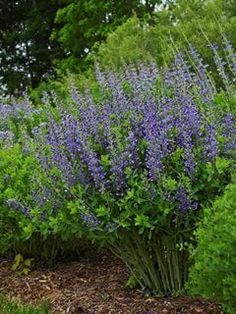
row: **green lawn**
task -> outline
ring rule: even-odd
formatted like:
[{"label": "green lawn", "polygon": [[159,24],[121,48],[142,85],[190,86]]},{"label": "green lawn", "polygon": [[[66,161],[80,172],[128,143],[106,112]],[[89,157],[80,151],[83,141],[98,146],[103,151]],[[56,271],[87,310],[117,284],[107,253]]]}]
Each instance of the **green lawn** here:
[{"label": "green lawn", "polygon": [[0,297],[0,313],[3,314],[49,314],[49,307],[47,303],[43,303],[43,304],[37,307],[27,306],[20,305],[12,301],[9,301],[5,299],[1,294]]}]

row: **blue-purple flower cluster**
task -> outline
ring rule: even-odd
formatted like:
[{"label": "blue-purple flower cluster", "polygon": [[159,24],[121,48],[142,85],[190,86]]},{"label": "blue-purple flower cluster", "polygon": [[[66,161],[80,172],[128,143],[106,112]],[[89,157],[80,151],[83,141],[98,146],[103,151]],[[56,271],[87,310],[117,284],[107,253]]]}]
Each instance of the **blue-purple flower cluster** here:
[{"label": "blue-purple flower cluster", "polygon": [[[141,67],[137,70],[131,69],[121,76],[113,73],[102,73],[97,67],[97,76],[103,96],[97,104],[88,89],[83,96],[73,87],[70,92],[74,103],[66,110],[59,109],[61,117],[57,120],[51,117],[47,126],[35,131],[35,138],[41,144],[37,155],[43,167],[46,172],[55,167],[59,170],[68,190],[78,183],[100,192],[107,191],[116,196],[122,195],[128,187],[126,172],[127,167],[134,172],[146,172],[150,181],[157,182],[165,172],[174,167],[171,160],[176,151],[181,151],[182,172],[193,180],[199,163],[212,162],[218,156],[235,149],[235,124],[233,114],[221,115],[219,108],[214,103],[215,87],[206,72],[206,68],[201,62],[196,52],[192,49],[199,66],[198,71],[191,73],[190,69],[182,54],[178,55],[172,68],[163,72],[157,70],[154,65]],[[187,191],[179,185],[175,198],[184,213],[190,208],[196,207],[188,198]],[[220,149],[219,139],[221,135],[225,138],[225,145],[224,150]],[[158,80],[164,82],[161,92],[155,84]],[[128,89],[122,87],[127,83]]]},{"label": "blue-purple flower cluster", "polygon": [[[160,71],[153,65],[127,69],[123,75],[116,75],[112,73],[103,73],[96,67],[97,78],[103,95],[96,103],[89,89],[82,96],[73,85],[71,91],[72,103],[70,108],[65,109],[59,108],[60,119],[51,118],[46,127],[34,131],[36,141],[45,149],[39,149],[38,156],[43,168],[46,172],[55,167],[59,170],[61,178],[69,190],[78,183],[94,191],[100,192],[107,191],[116,197],[123,195],[128,188],[128,183],[126,170],[130,169],[132,173],[147,173],[147,177],[150,182],[157,182],[168,172],[178,173],[180,171],[191,180],[195,180],[200,164],[214,162],[218,156],[228,156],[235,153],[236,142],[235,129],[235,116],[231,113],[223,113],[214,101],[216,94],[216,88],[209,76],[202,60],[193,47],[189,48],[197,70],[193,72],[182,54],[178,53],[172,68]],[[187,212],[189,208],[196,209],[198,204],[192,202],[184,187],[179,186],[175,198],[182,212]],[[178,170],[176,166],[174,159],[178,152],[180,156]],[[86,214],[83,219],[97,221]],[[220,144],[223,136],[224,147]]]},{"label": "blue-purple flower cluster", "polygon": [[32,120],[35,113],[40,114],[40,110],[38,110],[32,106],[31,102],[26,97],[21,100],[17,100],[13,98],[9,97],[0,98],[0,144],[4,147],[9,147],[13,146],[16,141],[16,135],[12,128],[13,123],[19,127],[23,130],[25,127],[25,120],[28,119]]},{"label": "blue-purple flower cluster", "polygon": [[29,215],[29,208],[26,208],[28,207],[22,205],[18,200],[14,199],[8,199],[5,203],[8,208],[13,211],[17,211],[21,212],[26,216],[28,217]]},{"label": "blue-purple flower cluster", "polygon": [[[68,189],[78,183],[101,192],[106,190],[116,195],[122,195],[128,186],[127,182],[126,169],[130,168],[133,172],[147,171],[149,180],[155,182],[171,167],[171,158],[177,150],[181,151],[182,168],[185,175],[193,179],[196,173],[198,162],[213,162],[217,156],[235,149],[235,121],[232,114],[221,115],[220,110],[214,102],[216,89],[196,51],[191,47],[191,53],[194,58],[198,71],[191,72],[190,67],[184,59],[183,54],[178,54],[172,68],[161,72],[156,69],[154,65],[148,66],[142,66],[137,70],[131,69],[122,75],[116,75],[112,73],[102,73],[97,66],[97,77],[103,96],[97,104],[88,90],[82,96],[73,85],[71,92],[73,103],[70,109],[60,109],[60,119],[56,120],[52,118],[47,126],[47,131],[41,139],[41,148],[43,137],[44,147],[50,148],[50,154],[45,154],[41,151],[38,155],[45,172],[54,166],[59,170]],[[179,187],[177,199],[184,212],[192,206],[188,201],[186,191]],[[225,145],[224,150],[220,150],[219,139],[221,135],[225,138]],[[157,80],[163,82],[162,90],[158,90]],[[37,141],[40,132],[35,132]],[[141,143],[145,148],[143,152]],[[129,88],[124,88],[125,83]]]},{"label": "blue-purple flower cluster", "polygon": [[84,222],[85,222],[86,226],[92,228],[96,229],[99,226],[100,222],[94,214],[90,212],[83,212],[81,215]]},{"label": "blue-purple flower cluster", "polygon": [[225,152],[229,152],[229,153],[234,151],[236,146],[236,117],[232,113],[228,113],[223,119],[222,127],[223,129],[223,135],[225,139],[225,143],[224,148]]},{"label": "blue-purple flower cluster", "polygon": [[22,117],[31,116],[36,109],[35,109],[27,98],[25,98],[21,101],[19,101],[12,99],[0,99],[0,116],[1,114],[0,124],[1,128],[4,126],[8,126],[8,120],[9,118],[13,118],[19,121]]}]

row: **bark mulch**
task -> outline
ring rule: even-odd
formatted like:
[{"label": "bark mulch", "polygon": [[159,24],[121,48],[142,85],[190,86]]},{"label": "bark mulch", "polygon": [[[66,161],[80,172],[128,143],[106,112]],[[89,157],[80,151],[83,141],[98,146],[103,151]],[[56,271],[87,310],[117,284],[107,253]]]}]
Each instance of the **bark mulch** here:
[{"label": "bark mulch", "polygon": [[7,296],[23,303],[32,304],[36,304],[43,300],[48,300],[51,305],[51,313],[79,314],[88,313],[98,314],[181,314],[222,314],[220,307],[215,303],[198,298],[189,297],[167,298],[147,297],[141,291],[125,289],[124,284],[127,280],[128,276],[128,271],[121,262],[108,253],[98,253],[94,251],[86,253],[76,261],[70,262],[62,262],[50,269],[41,268],[30,272],[28,276],[16,276],[11,270],[11,264],[7,261],[0,261],[0,290]]}]

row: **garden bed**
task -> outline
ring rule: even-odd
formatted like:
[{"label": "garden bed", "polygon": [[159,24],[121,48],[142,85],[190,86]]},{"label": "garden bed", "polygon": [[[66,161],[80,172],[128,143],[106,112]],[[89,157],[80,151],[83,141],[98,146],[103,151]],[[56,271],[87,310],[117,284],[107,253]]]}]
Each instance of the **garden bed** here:
[{"label": "garden bed", "polygon": [[124,284],[127,281],[129,274],[127,270],[121,262],[106,252],[98,253],[94,251],[87,251],[77,261],[64,261],[49,269],[42,267],[33,271],[28,276],[16,276],[11,270],[11,265],[9,261],[0,261],[0,291],[15,300],[28,304],[36,304],[43,300],[47,300],[51,305],[51,313],[66,313],[70,314],[83,313],[117,314],[121,313],[132,314],[189,314],[193,313],[212,314],[218,314],[223,313],[217,304],[198,298],[187,297],[171,298],[156,298],[144,295],[142,291],[125,289]]}]

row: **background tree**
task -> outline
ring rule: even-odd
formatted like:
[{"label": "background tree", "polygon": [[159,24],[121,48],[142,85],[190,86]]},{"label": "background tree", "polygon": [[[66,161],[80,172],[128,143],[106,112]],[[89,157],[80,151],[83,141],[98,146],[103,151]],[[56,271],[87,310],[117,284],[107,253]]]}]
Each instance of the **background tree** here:
[{"label": "background tree", "polygon": [[55,66],[65,74],[68,70],[75,72],[80,72],[87,68],[89,63],[87,57],[93,47],[98,44],[106,38],[108,34],[134,14],[141,18],[145,16],[151,17],[163,0],[148,0],[144,1],[136,0],[89,0],[85,1],[77,0],[12,0],[7,1],[0,0],[0,12],[1,16],[0,21],[0,67],[1,73],[0,78],[2,85],[9,93],[13,93],[17,89],[22,91],[28,87],[35,88],[43,80],[48,77],[54,78],[55,72]]},{"label": "background tree", "polygon": [[191,43],[201,54],[204,58],[205,62],[209,64],[212,71],[215,71],[212,51],[208,45],[217,43],[219,47],[219,54],[222,56],[224,52],[222,45],[222,34],[225,33],[234,46],[236,39],[236,5],[234,1],[228,0],[225,1],[221,0],[208,1],[204,0],[195,0],[191,1],[185,0],[179,0],[160,11],[155,13],[153,17],[154,22],[151,26],[137,18],[132,18],[122,25],[117,28],[115,32],[109,34],[107,40],[102,43],[99,47],[98,52],[94,52],[93,56],[103,68],[107,69],[112,68],[116,70],[120,69],[130,63],[138,63],[153,60],[160,66],[171,63],[175,50],[186,51]]},{"label": "background tree", "polygon": [[[0,80],[2,84],[2,90],[14,93],[16,89],[22,91],[28,88],[35,89],[43,81],[48,82],[47,78],[54,79],[66,74],[68,70],[73,73],[85,73],[93,64],[94,60],[98,61],[102,67],[117,69],[128,63],[155,60],[159,66],[170,63],[173,55],[173,48],[184,50],[190,42],[197,48],[208,63],[213,63],[211,51],[207,46],[207,41],[221,45],[221,33],[225,32],[233,44],[236,39],[236,6],[234,0],[216,0],[212,1],[202,0],[189,1],[185,0],[122,0],[118,1],[112,0],[11,0],[0,0]],[[224,53],[221,48],[220,53]]]},{"label": "background tree", "polygon": [[37,86],[40,81],[48,76],[53,76],[54,72],[53,63],[54,58],[62,57],[63,53],[58,42],[51,42],[50,37],[54,24],[54,19],[57,11],[63,4],[56,0],[42,0],[38,1],[32,0],[11,0],[7,1],[1,0],[0,5],[0,70],[1,72],[0,77],[3,88],[10,93],[14,93],[17,89],[22,91],[29,87],[33,88]]},{"label": "background tree", "polygon": [[65,50],[66,56],[65,60],[60,60],[57,64],[58,66],[63,72],[68,69],[76,72],[87,67],[89,59],[84,60],[90,53],[92,48],[96,49],[99,44],[113,31],[130,17],[134,15],[140,18],[149,16],[149,20],[153,15],[159,6],[164,1],[160,0],[148,0],[144,1],[136,0],[122,0],[118,1],[114,0],[88,0],[86,1],[77,0],[73,1],[69,1],[68,5],[58,11],[56,18],[56,21],[60,27],[59,31],[54,31],[53,38],[59,41],[63,46]]}]

